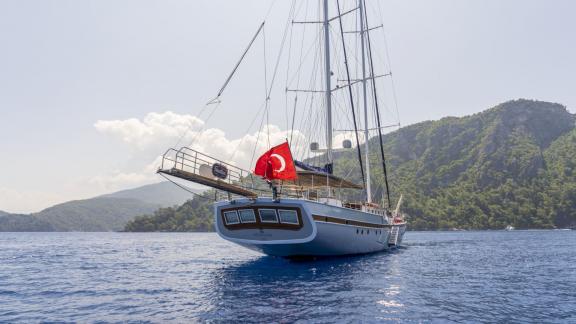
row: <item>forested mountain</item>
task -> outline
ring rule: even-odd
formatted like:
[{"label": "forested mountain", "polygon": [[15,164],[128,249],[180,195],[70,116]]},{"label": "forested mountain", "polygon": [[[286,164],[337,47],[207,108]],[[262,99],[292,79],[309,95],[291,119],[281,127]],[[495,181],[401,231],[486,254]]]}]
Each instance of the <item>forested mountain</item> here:
[{"label": "forested mountain", "polygon": [[[417,229],[455,228],[478,229],[500,229],[510,224],[518,228],[539,228],[564,227],[576,224],[576,181],[574,164],[576,155],[574,123],[576,119],[562,105],[528,100],[518,100],[504,103],[481,113],[461,118],[450,118],[408,126],[387,136],[384,141],[391,173],[390,177],[393,197],[403,193],[405,198],[404,210],[411,216],[411,227]],[[380,183],[381,173],[375,173],[374,180]],[[351,159],[350,153],[343,159]]]},{"label": "forested mountain", "polygon": [[152,213],[159,208],[180,205],[193,196],[191,194],[168,182],[154,184],[89,199],[66,202],[29,215],[9,214],[0,214],[0,231],[114,231],[118,231],[123,229],[127,222],[137,216]]},{"label": "forested mountain", "polygon": [[[576,142],[575,117],[559,104],[521,99],[504,103],[480,113],[460,118],[449,117],[436,121],[428,121],[408,126],[384,136],[383,141],[387,160],[393,202],[397,201],[401,193],[404,197],[403,209],[408,215],[410,229],[502,229],[510,224],[518,228],[547,228],[576,226]],[[182,227],[165,225],[192,222],[196,218],[211,221],[211,209],[205,207],[208,203],[201,199],[195,199],[196,209],[189,202],[180,209],[163,210],[150,217],[141,218],[131,223],[127,230],[195,230],[188,226]],[[361,179],[355,151],[336,153],[335,173],[342,175],[349,174],[360,183]],[[373,197],[382,197],[383,180],[377,137],[370,139],[371,150],[372,182],[376,187]],[[360,194],[350,193],[350,198],[360,198]]]},{"label": "forested mountain", "polygon": [[170,232],[202,232],[213,231],[213,208],[210,200],[197,196],[193,199],[188,201],[179,207],[167,208],[162,208],[149,215],[140,216],[127,223],[124,230],[130,232],[151,232],[155,231]]},{"label": "forested mountain", "polygon": [[164,180],[163,182],[147,185],[132,189],[124,190],[101,196],[99,197],[110,198],[118,198],[137,199],[141,201],[166,207],[180,205],[189,199],[192,199],[193,195],[170,182]]}]

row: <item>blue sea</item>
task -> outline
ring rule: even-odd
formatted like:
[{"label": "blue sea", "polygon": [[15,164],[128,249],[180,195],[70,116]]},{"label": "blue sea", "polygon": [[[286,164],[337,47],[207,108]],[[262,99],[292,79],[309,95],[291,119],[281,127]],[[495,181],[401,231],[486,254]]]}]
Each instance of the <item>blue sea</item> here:
[{"label": "blue sea", "polygon": [[260,255],[222,240],[213,233],[0,233],[0,322],[256,322],[459,322],[576,323],[576,231],[487,231],[483,232],[407,232],[404,246],[394,252],[311,261],[292,261]]}]

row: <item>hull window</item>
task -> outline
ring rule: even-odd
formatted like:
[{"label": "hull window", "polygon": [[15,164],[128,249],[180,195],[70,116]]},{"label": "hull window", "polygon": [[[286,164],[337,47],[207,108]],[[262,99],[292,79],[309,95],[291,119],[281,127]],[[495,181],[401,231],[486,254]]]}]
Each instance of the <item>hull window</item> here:
[{"label": "hull window", "polygon": [[225,220],[227,225],[239,224],[240,222],[238,214],[236,211],[226,211],[228,212],[224,212],[224,214]]},{"label": "hull window", "polygon": [[275,209],[259,209],[259,213],[260,219],[262,223],[278,223],[278,218]]},{"label": "hull window", "polygon": [[278,210],[280,221],[281,223],[286,224],[292,224],[297,225],[299,224],[298,215],[296,211],[292,210]]},{"label": "hull window", "polygon": [[256,219],[255,214],[253,209],[240,209],[242,210],[238,210],[239,215],[242,223],[256,223]]}]

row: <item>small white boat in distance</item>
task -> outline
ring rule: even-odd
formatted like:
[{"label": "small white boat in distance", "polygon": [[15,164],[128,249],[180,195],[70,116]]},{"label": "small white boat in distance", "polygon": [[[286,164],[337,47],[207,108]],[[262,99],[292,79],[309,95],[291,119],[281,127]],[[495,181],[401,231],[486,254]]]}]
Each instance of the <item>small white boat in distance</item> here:
[{"label": "small white boat in distance", "polygon": [[507,231],[511,231],[516,229],[512,226],[512,225],[508,225],[505,229]]}]

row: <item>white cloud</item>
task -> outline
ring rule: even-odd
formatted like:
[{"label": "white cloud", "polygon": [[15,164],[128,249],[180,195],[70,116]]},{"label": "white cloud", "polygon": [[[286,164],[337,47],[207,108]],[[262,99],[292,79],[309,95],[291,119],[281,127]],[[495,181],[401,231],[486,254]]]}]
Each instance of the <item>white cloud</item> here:
[{"label": "white cloud", "polygon": [[185,134],[190,130],[197,130],[203,126],[204,122],[192,115],[182,115],[167,111],[168,112],[158,113],[153,112],[149,113],[141,120],[133,118],[122,120],[99,120],[94,125],[99,132],[111,135],[119,138],[124,142],[140,150],[145,150],[153,146],[162,145],[166,139],[174,140]]},{"label": "white cloud", "polygon": [[[216,158],[224,160],[246,169],[250,169],[253,156],[257,156],[267,150],[271,146],[282,143],[292,135],[290,131],[281,130],[277,125],[267,125],[257,132],[233,139],[228,138],[223,130],[215,128],[203,128],[204,122],[195,116],[178,114],[168,111],[161,113],[149,113],[142,120],[133,118],[122,120],[101,120],[95,123],[95,128],[100,132],[117,138],[146,155],[162,153],[168,148],[180,142],[178,146],[189,146],[194,149]],[[298,131],[294,131],[292,137],[295,143],[306,143],[304,135]],[[149,164],[146,171],[152,171],[156,169]],[[154,163],[156,167],[161,163],[157,158]],[[292,148],[294,152],[301,147],[297,146]],[[112,176],[111,181],[119,176]],[[131,178],[139,178],[135,176]]]},{"label": "white cloud", "polygon": [[[162,113],[154,112],[149,113],[142,119],[133,118],[121,120],[99,120],[94,125],[97,130],[102,133],[118,139],[133,149],[133,160],[141,159],[142,163],[131,170],[123,171],[117,171],[91,178],[89,182],[100,187],[104,191],[120,190],[129,187],[133,187],[158,181],[159,177],[155,173],[162,161],[160,154],[164,153],[169,148],[178,143],[177,150],[184,145],[215,158],[220,159],[244,169],[252,170],[255,159],[272,146],[282,143],[288,138],[292,138],[292,152],[296,155],[300,153],[308,152],[309,141],[304,134],[297,130],[292,133],[274,125],[265,125],[262,130],[236,138],[229,138],[223,130],[216,128],[205,128],[205,122],[194,116],[167,111]],[[333,140],[336,148],[341,147],[343,139],[349,139],[356,145],[352,132],[338,133]],[[363,142],[363,134],[360,134],[360,142]],[[156,156],[152,162],[150,156]]]},{"label": "white cloud", "polygon": [[[117,139],[128,146],[131,155],[129,161],[115,161],[126,166],[107,173],[81,178],[67,184],[61,192],[39,192],[29,191],[23,192],[7,188],[0,188],[0,210],[21,213],[36,212],[44,208],[66,201],[66,197],[87,198],[102,194],[157,182],[163,180],[155,173],[162,162],[160,154],[180,140],[180,146],[188,146],[206,154],[251,171],[255,159],[270,147],[284,142],[286,138],[293,138],[292,150],[294,154],[308,152],[309,140],[299,131],[290,132],[273,125],[265,125],[263,129],[237,138],[229,138],[223,130],[216,128],[205,128],[205,122],[194,116],[167,111],[162,113],[152,112],[141,119],[132,118],[121,120],[99,120],[94,125],[97,131]],[[343,139],[351,139],[354,145],[353,133],[338,133],[334,139],[335,146],[340,147]]]},{"label": "white cloud", "polygon": [[[342,142],[345,140],[350,140],[352,144],[352,147],[356,147],[356,140],[354,134],[354,132],[341,132],[334,136],[334,140],[333,140],[335,149],[336,148],[341,148],[343,147]],[[361,146],[364,142],[364,133],[358,133],[358,139]]]}]

